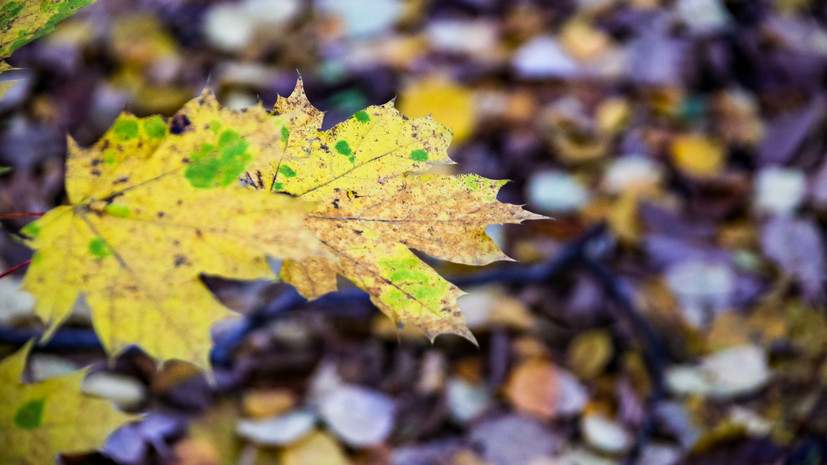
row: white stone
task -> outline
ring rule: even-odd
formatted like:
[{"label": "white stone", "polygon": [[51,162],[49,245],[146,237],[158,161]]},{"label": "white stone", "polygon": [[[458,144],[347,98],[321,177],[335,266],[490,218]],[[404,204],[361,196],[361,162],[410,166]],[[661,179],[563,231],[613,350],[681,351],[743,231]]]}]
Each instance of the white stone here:
[{"label": "white stone", "polygon": [[245,419],[239,420],[236,426],[236,431],[238,435],[260,445],[273,446],[284,446],[292,443],[306,436],[313,428],[316,422],[316,416],[311,412],[304,410],[296,410],[273,418],[261,420],[251,420]]},{"label": "white stone", "polygon": [[343,29],[344,35],[350,38],[369,38],[380,34],[392,26],[403,10],[403,5],[397,0],[372,0],[368,5],[362,0],[320,0],[316,2],[316,6],[322,13],[340,18]]},{"label": "white stone", "polygon": [[531,177],[526,187],[526,196],[530,204],[539,210],[547,212],[568,213],[576,211],[588,202],[589,198],[588,190],[572,176],[567,173],[555,170],[538,173]]},{"label": "white stone", "polygon": [[578,74],[580,68],[576,61],[566,53],[554,37],[542,35],[534,38],[521,46],[516,52],[512,61],[512,65],[520,76],[527,78],[548,78],[552,77],[563,78],[571,78]]},{"label": "white stone", "polygon": [[301,11],[302,5],[302,0],[246,0],[239,5],[248,15],[256,18],[257,22],[262,23],[268,23],[272,25],[281,24],[291,20]]},{"label": "white stone", "polygon": [[588,393],[585,387],[578,381],[576,377],[569,372],[559,367],[556,368],[557,394],[557,398],[555,404],[558,416],[571,416],[581,412],[588,400]]},{"label": "white stone", "polygon": [[602,182],[603,188],[607,193],[618,194],[630,189],[637,188],[641,186],[652,186],[658,184],[661,180],[663,176],[663,171],[661,167],[645,156],[626,156],[614,160],[605,173]]},{"label": "white stone", "polygon": [[727,399],[756,391],[765,385],[769,379],[769,371],[766,355],[761,347],[750,345],[744,345],[723,350],[704,358],[698,366],[677,366],[666,370],[666,383],[670,390],[677,394],[697,394],[719,399]]},{"label": "white stone", "polygon": [[349,445],[357,448],[381,445],[393,429],[395,405],[393,400],[382,393],[359,386],[351,385],[342,385],[320,401],[320,413],[325,422],[334,433]]},{"label": "white stone", "polygon": [[490,390],[483,384],[474,385],[458,378],[454,378],[448,381],[446,389],[447,405],[453,419],[459,423],[463,424],[477,417],[489,407],[491,406],[492,399]]},{"label": "white stone", "polygon": [[684,24],[688,26],[691,31],[698,33],[704,33],[713,32],[721,29],[728,25],[729,21],[729,16],[724,7],[720,4],[718,0],[680,0],[676,6],[676,12]]},{"label": "white stone", "polygon": [[591,446],[603,452],[614,454],[620,454],[628,450],[631,445],[632,441],[630,434],[617,422],[599,414],[585,415],[581,420],[580,427],[586,441]]},{"label": "white stone", "polygon": [[244,49],[253,37],[255,26],[255,19],[237,5],[231,4],[220,4],[210,9],[206,14],[203,25],[204,34],[209,42],[214,46],[223,50],[232,52]]},{"label": "white stone", "polygon": [[669,288],[678,299],[687,322],[696,327],[702,326],[716,313],[728,308],[735,289],[736,276],[730,266],[725,263],[698,259],[700,260],[688,260],[671,265],[665,272],[666,282]]},{"label": "white stone", "polygon": [[128,408],[133,407],[140,403],[145,398],[146,392],[146,387],[134,378],[119,374],[103,372],[97,372],[89,375],[84,379],[81,385],[81,392],[87,395],[104,398],[112,401],[122,408]]},{"label": "white stone", "polygon": [[796,209],[803,200],[807,189],[806,177],[801,170],[778,167],[767,167],[760,170],[755,181],[755,207],[758,211],[779,214],[789,213]]},{"label": "white stone", "polygon": [[497,46],[497,30],[496,25],[489,21],[481,20],[471,21],[451,19],[441,19],[429,22],[426,28],[425,33],[432,48],[442,51],[456,53],[463,53],[473,55],[485,55]]},{"label": "white stone", "polygon": [[[34,298],[27,292],[21,289],[21,280],[14,276],[6,276],[0,280],[0,323],[11,324],[21,319],[25,319],[34,315]],[[1,269],[6,269],[7,267],[0,264]]]}]

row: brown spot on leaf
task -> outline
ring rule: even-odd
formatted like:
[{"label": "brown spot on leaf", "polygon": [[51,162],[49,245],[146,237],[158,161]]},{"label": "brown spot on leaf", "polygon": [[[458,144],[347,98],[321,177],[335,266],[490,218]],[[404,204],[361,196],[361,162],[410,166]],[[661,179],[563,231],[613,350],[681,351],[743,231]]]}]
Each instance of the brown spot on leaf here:
[{"label": "brown spot on leaf", "polygon": [[192,124],[186,114],[178,114],[174,116],[170,125],[170,133],[176,135],[180,135]]}]

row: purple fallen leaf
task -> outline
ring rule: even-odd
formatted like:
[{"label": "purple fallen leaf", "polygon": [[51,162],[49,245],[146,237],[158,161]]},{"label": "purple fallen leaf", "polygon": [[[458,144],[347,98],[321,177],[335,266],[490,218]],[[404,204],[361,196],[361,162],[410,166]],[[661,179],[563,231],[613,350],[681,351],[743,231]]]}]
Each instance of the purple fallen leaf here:
[{"label": "purple fallen leaf", "polygon": [[805,296],[812,299],[821,297],[821,288],[825,269],[823,245],[820,239],[817,227],[811,219],[796,219],[786,216],[775,216],[763,226],[761,233],[761,244],[764,254],[778,265],[784,273],[792,277],[799,283]]}]

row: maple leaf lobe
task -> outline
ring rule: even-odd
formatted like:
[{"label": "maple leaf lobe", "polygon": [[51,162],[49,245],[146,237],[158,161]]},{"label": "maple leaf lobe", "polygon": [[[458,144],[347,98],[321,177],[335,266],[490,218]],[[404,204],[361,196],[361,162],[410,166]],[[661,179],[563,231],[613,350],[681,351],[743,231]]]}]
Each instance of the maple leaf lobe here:
[{"label": "maple leaf lobe", "polygon": [[239,174],[270,146],[258,135],[267,119],[256,119],[220,107],[212,95],[206,94],[182,108],[169,125],[159,116],[140,118],[123,113],[98,143],[83,149],[70,140],[66,185],[71,205],[54,208],[24,231],[36,256],[24,279],[24,285],[36,298],[36,313],[48,323],[47,339],[68,316],[75,301],[82,294],[92,311],[93,324],[105,348],[113,357],[130,344],[139,344],[148,354],[161,359],[177,358],[209,368],[210,327],[217,320],[233,316],[200,281],[201,273],[237,279],[272,278],[266,257],[296,257],[323,252],[303,223],[308,204],[288,197],[253,190],[239,185]]},{"label": "maple leaf lobe", "polygon": [[337,290],[335,275],[342,275],[370,294],[372,302],[397,323],[407,321],[422,329],[432,339],[440,333],[452,333],[474,340],[455,301],[464,293],[415,256],[410,249],[417,249],[437,258],[477,265],[508,259],[485,233],[487,225],[545,218],[523,211],[520,206],[498,203],[495,195],[505,181],[494,181],[472,175],[446,176],[415,174],[436,165],[453,163],[447,155],[452,130],[429,118],[406,119],[394,107],[393,102],[368,108],[326,131],[320,131],[324,114],[309,104],[300,79],[292,95],[277,99],[275,110],[281,129],[291,135],[285,144],[269,152],[265,163],[253,162],[247,175],[260,172],[273,177],[272,189],[319,202],[306,221],[307,226],[331,253],[331,257],[314,257],[285,261],[280,276],[310,299]]}]

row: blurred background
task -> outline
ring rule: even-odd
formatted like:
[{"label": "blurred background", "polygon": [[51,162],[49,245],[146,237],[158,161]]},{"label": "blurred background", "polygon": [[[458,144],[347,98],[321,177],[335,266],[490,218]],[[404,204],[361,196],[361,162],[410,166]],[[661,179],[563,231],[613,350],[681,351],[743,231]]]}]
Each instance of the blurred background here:
[{"label": "blurred background", "polygon": [[[208,85],[226,107],[240,109],[290,93],[300,73],[312,104],[326,112],[325,129],[367,106],[392,100],[409,118],[429,115],[454,129],[453,169],[510,181],[499,198],[556,218],[488,231],[518,263],[479,269],[430,262],[471,294],[460,302],[481,348],[445,335],[432,346],[422,335],[394,330],[389,320],[359,300],[300,305],[276,313],[266,308],[288,290],[283,284],[207,281],[221,300],[248,317],[246,330],[216,365],[216,387],[183,363],[160,366],[135,348],[108,367],[81,308],[58,343],[31,356],[33,378],[45,378],[94,363],[84,388],[146,418],[111,435],[104,452],[65,458],[67,464],[503,465],[700,464],[827,464],[827,323],[824,286],[824,237],[827,224],[827,72],[827,5],[817,0],[239,0],[99,0],[44,37],[16,51],[7,62],[19,69],[2,75],[0,86],[11,87],[0,101],[0,165],[13,168],[0,177],[0,212],[41,212],[65,201],[63,180],[67,133],[84,146],[96,141],[121,111],[170,116]],[[16,344],[39,327],[17,273],[0,281],[0,343]],[[25,220],[3,220],[2,270],[31,257],[14,236]]]}]

